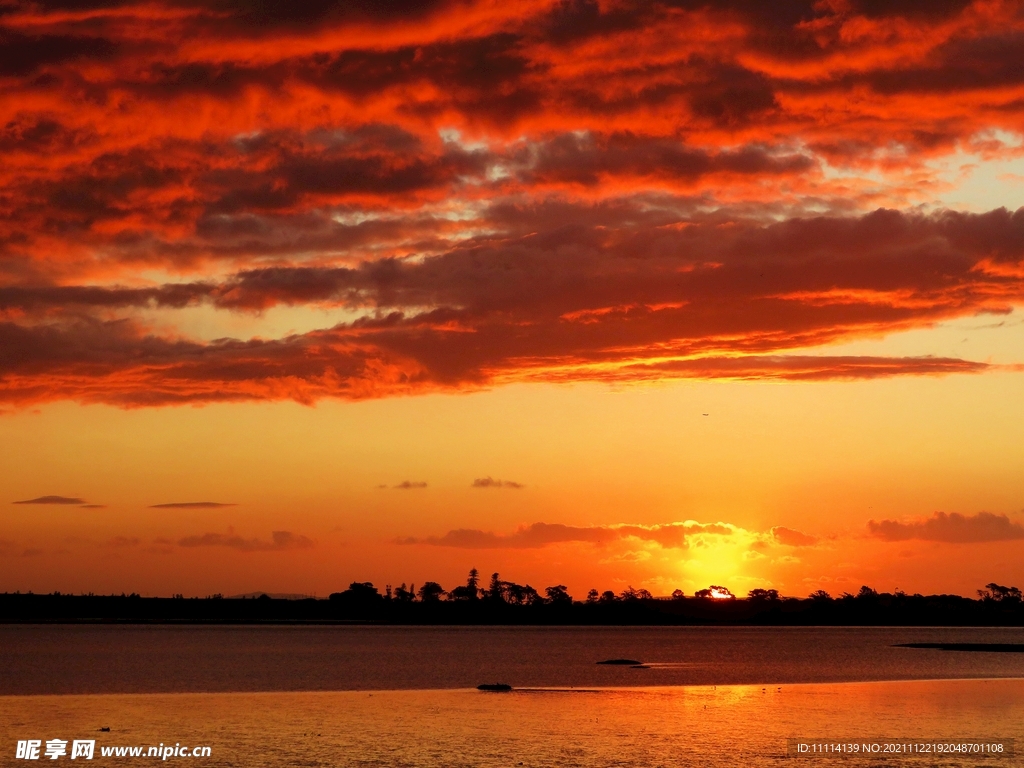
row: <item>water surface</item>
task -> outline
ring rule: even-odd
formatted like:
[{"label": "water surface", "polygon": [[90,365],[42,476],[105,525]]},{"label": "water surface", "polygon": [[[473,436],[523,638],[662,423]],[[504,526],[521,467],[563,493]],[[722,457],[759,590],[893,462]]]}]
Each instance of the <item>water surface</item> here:
[{"label": "water surface", "polygon": [[[965,757],[869,759],[787,757],[786,738],[849,739],[906,737],[931,741],[968,738],[977,740],[1024,739],[1024,680],[963,680],[764,686],[714,686],[573,691],[546,690],[494,695],[464,690],[419,691],[35,696],[0,697],[0,764],[14,765],[14,741],[28,738],[95,739],[100,746],[176,744],[211,746],[209,759],[172,759],[165,764],[260,768],[342,766],[418,768],[516,766],[577,766],[581,768],[652,768],[658,766],[765,767],[917,765],[921,766],[1017,765],[1016,758]],[[102,759],[97,751],[96,765],[156,764],[156,760]]]},{"label": "water surface", "polygon": [[[1024,654],[972,653],[893,647],[897,643],[1024,643],[1024,631],[1017,628],[964,628],[514,627],[276,626],[267,627],[86,625],[0,625],[0,695],[117,693],[427,689],[470,688],[484,682],[505,682],[517,687],[581,687],[762,684],[965,678],[1024,677]],[[643,670],[597,665],[599,660],[626,657],[652,665]]]}]

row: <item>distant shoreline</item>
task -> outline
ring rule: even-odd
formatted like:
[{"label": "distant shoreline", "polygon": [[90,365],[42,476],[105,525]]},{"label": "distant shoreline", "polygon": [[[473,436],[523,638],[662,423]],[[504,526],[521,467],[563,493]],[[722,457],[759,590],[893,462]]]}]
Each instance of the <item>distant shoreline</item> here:
[{"label": "distant shoreline", "polygon": [[286,625],[557,626],[785,626],[860,627],[864,626],[949,627],[1024,627],[1024,605],[1019,601],[974,600],[954,595],[918,596],[878,594],[837,599],[715,600],[694,597],[633,599],[610,602],[568,601],[515,605],[483,599],[396,602],[378,595],[375,599],[356,599],[345,591],[324,599],[142,597],[135,595],[0,594],[0,624],[72,624],[197,625]]},{"label": "distant shoreline", "polygon": [[996,643],[901,643],[894,646],[895,647],[961,652],[1013,653],[1024,653],[1024,644]]}]

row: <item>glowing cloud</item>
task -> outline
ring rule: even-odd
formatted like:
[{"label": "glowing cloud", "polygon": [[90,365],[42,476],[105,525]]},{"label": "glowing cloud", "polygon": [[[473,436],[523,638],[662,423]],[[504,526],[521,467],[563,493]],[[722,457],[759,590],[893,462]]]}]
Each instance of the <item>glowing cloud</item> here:
[{"label": "glowing cloud", "polygon": [[[136,407],[251,400],[361,399],[480,388],[521,381],[643,381],[674,378],[837,380],[1000,371],[988,362],[940,355],[877,357],[808,355],[808,348],[916,328],[980,312],[1005,313],[1024,302],[1024,211],[957,212],[932,205],[945,186],[930,165],[966,152],[992,163],[1019,155],[1024,77],[1011,63],[1024,56],[1024,12],[1018,2],[796,2],[772,13],[748,2],[551,3],[431,2],[378,14],[363,4],[266,11],[230,3],[211,13],[175,0],[160,5],[99,0],[83,13],[17,0],[3,13],[0,117],[0,401],[17,407],[61,399]],[[262,333],[263,313],[288,307],[301,319],[294,333]],[[199,310],[212,335],[199,339],[186,317]]]}]

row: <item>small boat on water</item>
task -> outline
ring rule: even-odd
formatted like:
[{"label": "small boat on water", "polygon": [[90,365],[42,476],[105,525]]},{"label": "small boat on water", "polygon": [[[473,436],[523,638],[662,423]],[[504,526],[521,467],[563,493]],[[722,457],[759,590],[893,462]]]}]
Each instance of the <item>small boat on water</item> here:
[{"label": "small boat on water", "polygon": [[641,661],[630,659],[616,658],[618,659],[613,659],[595,662],[600,665],[628,666],[635,666],[642,665]]},{"label": "small boat on water", "polygon": [[513,690],[512,685],[501,683],[497,683],[493,684],[482,684],[477,686],[477,689],[481,691],[492,692],[509,692]]}]

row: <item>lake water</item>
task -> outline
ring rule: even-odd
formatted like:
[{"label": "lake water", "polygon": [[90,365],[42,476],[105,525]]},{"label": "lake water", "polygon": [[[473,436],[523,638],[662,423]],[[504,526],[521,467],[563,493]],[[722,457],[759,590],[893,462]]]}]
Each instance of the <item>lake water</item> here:
[{"label": "lake water", "polygon": [[[32,739],[96,740],[95,764],[156,763],[158,758],[102,757],[102,746],[209,745],[210,757],[170,757],[167,762],[215,766],[608,766],[1017,765],[1021,758],[977,755],[798,757],[787,753],[787,738],[854,740],[903,737],[932,742],[967,739],[977,742],[1016,739],[1024,750],[1024,678],[1024,654],[966,653],[891,647],[902,642],[1024,642],[1019,629],[873,628],[630,628],[260,627],[0,626],[0,765],[26,765],[15,757],[16,742]],[[650,670],[597,666],[597,660],[630,657],[652,664]],[[517,686],[511,694],[486,694],[471,689],[478,683],[498,681]]]}]

